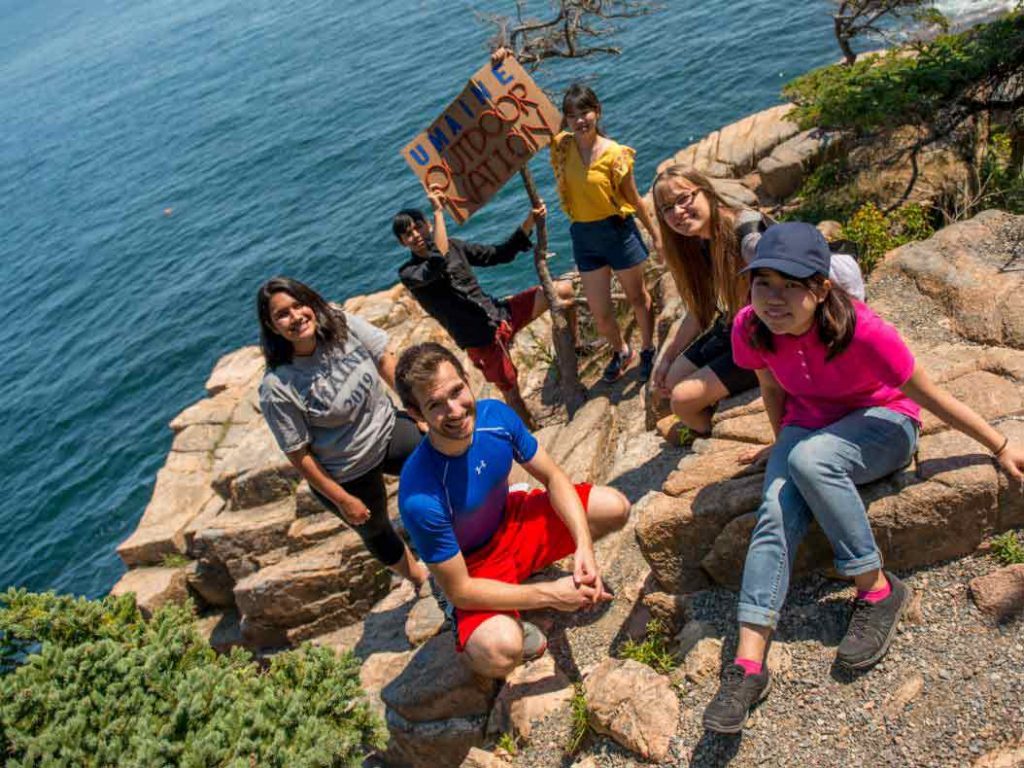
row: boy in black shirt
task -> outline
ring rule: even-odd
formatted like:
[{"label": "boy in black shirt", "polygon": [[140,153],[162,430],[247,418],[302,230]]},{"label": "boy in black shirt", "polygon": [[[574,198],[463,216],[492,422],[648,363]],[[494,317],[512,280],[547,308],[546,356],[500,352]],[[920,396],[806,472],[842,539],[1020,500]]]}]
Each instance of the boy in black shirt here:
[{"label": "boy in black shirt", "polygon": [[[393,232],[401,244],[410,250],[410,259],[399,268],[399,277],[425,311],[441,324],[484,376],[500,390],[505,400],[532,430],[537,428],[519,391],[516,369],[508,351],[516,333],[548,309],[548,303],[539,285],[509,297],[494,299],[480,288],[471,266],[489,266],[511,262],[517,254],[532,249],[530,234],[537,218],[546,217],[546,207],[543,202],[529,213],[523,222],[506,241],[497,245],[484,245],[448,238],[443,211],[443,194],[435,189],[428,194],[433,214],[433,227],[419,209],[403,209],[393,219]],[[571,281],[557,281],[554,286],[560,301],[571,302],[573,295]],[[575,314],[570,308],[570,325],[576,338]]]}]

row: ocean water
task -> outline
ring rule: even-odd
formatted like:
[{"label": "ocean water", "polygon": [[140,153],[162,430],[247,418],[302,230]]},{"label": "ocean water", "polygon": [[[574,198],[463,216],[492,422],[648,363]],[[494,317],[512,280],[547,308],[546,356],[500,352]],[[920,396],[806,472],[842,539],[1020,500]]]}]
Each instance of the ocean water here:
[{"label": "ocean water", "polygon": [[[277,273],[298,277],[337,300],[392,285],[402,254],[390,233],[390,217],[397,208],[426,202],[398,150],[431,120],[486,58],[488,30],[478,16],[512,9],[512,0],[458,1],[192,0],[0,0],[0,267],[4,276],[0,331],[0,368],[7,376],[0,400],[0,588],[13,585],[99,596],[124,572],[113,548],[134,529],[172,440],[167,421],[203,394],[202,384],[218,357],[257,338],[252,296],[262,280]],[[622,56],[550,63],[536,79],[556,95],[575,79],[586,77],[604,101],[607,132],[637,149],[637,182],[646,187],[658,162],[713,129],[779,101],[779,87],[795,75],[838,58],[826,0],[691,3],[669,0],[661,13],[628,22],[619,39]],[[502,238],[525,213],[525,195],[514,182],[456,234],[482,240]],[[556,270],[570,267],[566,222],[559,212],[546,154],[531,163],[550,208]],[[527,260],[481,272],[482,283],[496,293],[513,291],[532,281],[532,262]],[[1008,3],[946,0],[943,8],[967,17]]]}]

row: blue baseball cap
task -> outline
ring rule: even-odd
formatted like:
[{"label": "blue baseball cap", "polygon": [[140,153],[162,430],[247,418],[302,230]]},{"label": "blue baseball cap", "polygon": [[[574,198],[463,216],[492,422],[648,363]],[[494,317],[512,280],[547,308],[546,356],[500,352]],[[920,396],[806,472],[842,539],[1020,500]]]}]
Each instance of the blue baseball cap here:
[{"label": "blue baseball cap", "polygon": [[754,258],[740,273],[758,269],[770,269],[798,279],[804,279],[816,274],[828,276],[831,264],[831,253],[827,242],[822,234],[812,225],[801,222],[785,222],[768,227],[757,243]]}]

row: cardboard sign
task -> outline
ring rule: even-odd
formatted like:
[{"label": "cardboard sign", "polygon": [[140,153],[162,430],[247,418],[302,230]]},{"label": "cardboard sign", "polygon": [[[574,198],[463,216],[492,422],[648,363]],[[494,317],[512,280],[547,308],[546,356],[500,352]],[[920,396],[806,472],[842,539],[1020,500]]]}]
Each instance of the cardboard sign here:
[{"label": "cardboard sign", "polygon": [[437,185],[446,193],[446,209],[460,225],[486,203],[537,151],[550,144],[561,123],[561,114],[513,57],[507,57],[495,66],[486,65],[475,73],[461,93],[433,123],[402,150],[402,154],[425,188]]}]

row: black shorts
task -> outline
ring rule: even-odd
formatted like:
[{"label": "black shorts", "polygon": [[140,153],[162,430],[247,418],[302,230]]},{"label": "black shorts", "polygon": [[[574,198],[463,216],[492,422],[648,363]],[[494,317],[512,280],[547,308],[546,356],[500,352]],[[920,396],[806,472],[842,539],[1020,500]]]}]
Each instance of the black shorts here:
[{"label": "black shorts", "polygon": [[692,342],[681,354],[698,369],[707,367],[715,374],[727,390],[730,396],[738,394],[758,386],[756,372],[737,366],[733,360],[731,345],[731,323],[719,315],[713,324]]}]

